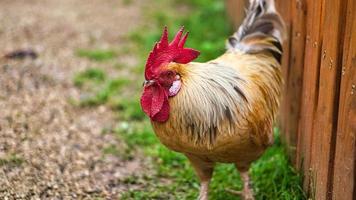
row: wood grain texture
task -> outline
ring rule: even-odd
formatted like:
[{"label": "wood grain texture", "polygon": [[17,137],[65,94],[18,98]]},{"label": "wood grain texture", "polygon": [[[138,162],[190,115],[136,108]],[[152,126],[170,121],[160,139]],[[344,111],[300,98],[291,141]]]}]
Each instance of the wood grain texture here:
[{"label": "wood grain texture", "polygon": [[289,152],[291,156],[293,163],[296,163],[296,147],[298,139],[298,127],[300,116],[300,108],[302,96],[301,97],[303,76],[304,64],[305,39],[306,37],[306,25],[305,21],[306,15],[306,4],[305,0],[298,1],[291,1],[291,13],[293,17],[291,19],[290,44],[290,54],[289,59],[287,64],[286,62],[284,68],[288,69],[284,77],[285,81],[285,87],[283,99],[282,103],[283,113],[285,113],[285,120],[283,126],[283,131],[286,135],[286,140],[288,144],[289,148]]},{"label": "wood grain texture", "polygon": [[304,65],[304,73],[301,112],[301,118],[298,130],[300,135],[297,148],[300,149],[302,156],[300,159],[302,164],[301,168],[305,176],[304,183],[304,187],[313,197],[315,176],[310,169],[310,164],[312,152],[312,142],[314,138],[314,127],[315,115],[317,104],[319,77],[321,48],[322,42],[321,22],[323,21],[324,5],[324,0],[307,0],[307,8],[306,25],[307,23]]},{"label": "wood grain texture", "polygon": [[354,0],[348,0],[346,16],[347,17],[344,41],[344,48],[342,66],[343,67],[341,75],[341,84],[338,125],[337,131],[335,160],[334,173],[334,177],[332,182],[333,188],[333,199],[356,199],[355,179],[356,175],[355,173],[356,151],[356,81],[356,11],[355,13],[356,3]]},{"label": "wood grain texture", "polygon": [[[282,17],[284,21],[286,26],[287,38],[288,38],[283,44],[282,68],[282,72],[284,81],[286,86],[288,83],[288,77],[287,79],[290,69],[289,63],[290,58],[291,44],[290,38],[292,27],[292,22],[291,17],[292,19],[291,10],[291,5],[288,1],[282,0],[276,0],[275,2],[277,11],[279,12]],[[285,142],[289,143],[289,137],[290,139],[289,132],[285,130],[287,130],[286,125],[290,119],[289,116],[287,109],[289,105],[288,99],[286,98],[287,94],[287,89],[285,86],[283,89],[283,94],[278,121],[281,129],[283,133],[283,138]]]},{"label": "wood grain texture", "polygon": [[[312,146],[311,167],[316,176],[315,181],[315,190],[317,199],[331,199],[332,187],[331,182],[334,163],[335,142],[337,125],[340,79],[342,64],[342,50],[343,38],[344,18],[345,0],[341,0],[339,1],[325,1],[325,16],[322,22],[322,26],[323,42],[321,52],[320,76],[319,83],[319,89],[315,122],[314,138],[312,142]],[[326,12],[332,10],[334,12]]]}]

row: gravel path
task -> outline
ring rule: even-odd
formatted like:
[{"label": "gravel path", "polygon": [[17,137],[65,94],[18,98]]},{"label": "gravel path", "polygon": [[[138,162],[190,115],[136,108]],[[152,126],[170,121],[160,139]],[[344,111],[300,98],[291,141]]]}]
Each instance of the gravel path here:
[{"label": "gravel path", "polygon": [[79,48],[95,48],[118,47],[126,43],[123,36],[140,24],[142,5],[145,1],[135,0],[122,2],[118,0],[92,0],[88,1],[76,0],[1,0],[0,5],[0,56],[17,49],[34,49],[39,55],[39,59],[11,60],[0,57],[0,199],[94,199],[98,197],[109,199],[116,199],[119,193],[127,188],[119,181],[140,171],[141,161],[137,159],[126,161],[114,156],[103,155],[102,150],[105,146],[112,144],[118,146],[122,145],[119,141],[115,140],[112,134],[103,134],[101,130],[114,126],[113,114],[104,106],[88,109],[77,108],[69,103],[69,99],[78,99],[80,95],[72,84],[72,78],[75,73],[96,64],[90,61],[75,56],[75,50]]}]

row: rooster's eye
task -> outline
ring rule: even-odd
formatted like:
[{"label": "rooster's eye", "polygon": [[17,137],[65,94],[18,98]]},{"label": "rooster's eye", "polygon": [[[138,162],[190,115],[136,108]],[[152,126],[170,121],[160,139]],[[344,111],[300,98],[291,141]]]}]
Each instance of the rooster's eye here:
[{"label": "rooster's eye", "polygon": [[175,74],[171,71],[168,71],[166,75],[168,76],[166,77],[171,77]]},{"label": "rooster's eye", "polygon": [[165,71],[161,73],[160,77],[163,79],[167,80],[171,80],[175,78],[176,73],[173,71]]}]

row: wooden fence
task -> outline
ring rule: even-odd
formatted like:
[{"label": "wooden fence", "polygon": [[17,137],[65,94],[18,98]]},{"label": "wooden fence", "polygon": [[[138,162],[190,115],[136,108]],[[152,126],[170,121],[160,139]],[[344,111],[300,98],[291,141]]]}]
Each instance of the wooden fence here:
[{"label": "wooden fence", "polygon": [[[312,199],[322,200],[326,199],[343,200],[349,200],[356,199],[356,109],[356,0],[276,0],[277,7],[286,22],[289,38],[284,47],[283,71],[285,80],[284,96],[281,111],[280,124],[285,140],[288,144],[292,160],[297,168],[304,174],[304,188]],[[229,15],[234,18],[241,19],[242,7],[233,7],[232,1],[236,5],[247,5],[247,0],[227,0]],[[236,19],[233,23],[240,23]]]}]

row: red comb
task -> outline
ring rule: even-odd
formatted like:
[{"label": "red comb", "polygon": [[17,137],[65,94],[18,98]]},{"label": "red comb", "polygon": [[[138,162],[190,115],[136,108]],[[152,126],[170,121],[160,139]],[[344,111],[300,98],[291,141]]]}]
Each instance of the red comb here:
[{"label": "red comb", "polygon": [[153,49],[150,53],[146,63],[145,70],[145,76],[146,80],[151,80],[154,76],[158,70],[161,65],[165,63],[174,62],[178,63],[185,64],[190,62],[199,56],[200,52],[196,50],[189,48],[184,48],[184,45],[188,36],[188,32],[182,37],[184,31],[183,27],[179,30],[174,38],[170,44],[168,38],[168,32],[167,27],[165,27],[160,41],[156,43]]}]

